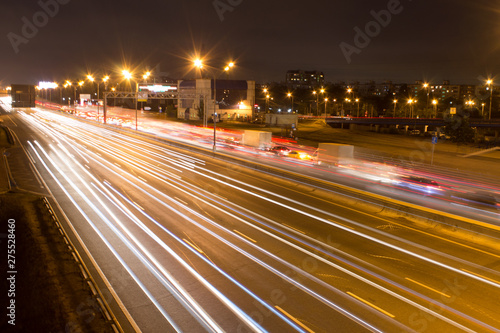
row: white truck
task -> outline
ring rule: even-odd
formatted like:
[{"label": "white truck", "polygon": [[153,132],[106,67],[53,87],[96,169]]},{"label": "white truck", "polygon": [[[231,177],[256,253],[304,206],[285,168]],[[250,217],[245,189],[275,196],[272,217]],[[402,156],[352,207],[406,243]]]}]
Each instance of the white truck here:
[{"label": "white truck", "polygon": [[270,149],[272,144],[272,132],[262,131],[249,130],[245,130],[242,136],[241,144],[244,145],[261,149]]},{"label": "white truck", "polygon": [[317,165],[322,165],[335,166],[341,164],[351,164],[354,162],[354,158],[353,154],[354,150],[354,146],[350,145],[333,143],[319,143],[318,148],[314,154],[313,159]]}]

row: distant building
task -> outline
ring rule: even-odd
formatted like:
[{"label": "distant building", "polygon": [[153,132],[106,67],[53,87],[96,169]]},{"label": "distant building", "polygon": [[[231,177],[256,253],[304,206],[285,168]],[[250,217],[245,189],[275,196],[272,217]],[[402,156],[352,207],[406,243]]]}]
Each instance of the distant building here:
[{"label": "distant building", "polygon": [[442,84],[439,85],[429,84],[427,89],[422,81],[418,80],[413,84],[408,85],[408,89],[409,97],[417,99],[421,96],[429,94],[429,98],[435,99],[439,102],[443,102],[448,99],[451,98],[459,100],[461,95],[461,85],[452,85],[449,80],[444,80]]},{"label": "distant building", "polygon": [[286,74],[286,82],[288,87],[292,89],[302,88],[305,89],[312,89],[324,86],[324,76],[323,72],[313,71],[293,70],[289,70]]},{"label": "distant building", "polygon": [[[253,107],[255,103],[255,81],[237,80],[221,80],[217,79],[215,83],[216,93],[215,101],[216,99],[215,111],[220,119],[230,119],[251,118]],[[203,114],[208,119],[212,119],[214,112],[214,79],[197,79],[195,80],[182,80],[178,82],[178,118],[186,119],[203,119]]]},{"label": "distant building", "polygon": [[461,97],[462,101],[466,101],[474,99],[476,96],[476,86],[474,85],[461,85],[460,88],[460,99]]}]

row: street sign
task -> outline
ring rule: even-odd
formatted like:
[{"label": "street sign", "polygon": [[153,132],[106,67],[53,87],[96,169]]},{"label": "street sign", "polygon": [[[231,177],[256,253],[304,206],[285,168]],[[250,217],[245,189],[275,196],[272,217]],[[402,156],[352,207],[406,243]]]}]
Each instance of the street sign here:
[{"label": "street sign", "polygon": [[148,91],[139,91],[138,93],[138,97],[137,101],[140,102],[147,102],[148,100]]},{"label": "street sign", "polygon": [[432,144],[437,144],[438,140],[438,137],[437,136],[433,136],[432,139]]}]

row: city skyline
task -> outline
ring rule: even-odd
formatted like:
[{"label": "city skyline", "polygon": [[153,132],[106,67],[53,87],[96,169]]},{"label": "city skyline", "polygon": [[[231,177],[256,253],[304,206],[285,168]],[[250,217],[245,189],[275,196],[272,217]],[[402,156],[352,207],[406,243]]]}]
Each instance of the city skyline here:
[{"label": "city skyline", "polygon": [[354,3],[314,3],[289,2],[287,7],[257,1],[252,3],[223,1],[180,3],[140,3],[129,2],[122,6],[117,2],[100,3],[91,1],[84,4],[74,1],[49,0],[31,4],[9,2],[4,5],[1,27],[3,32],[0,79],[3,85],[14,83],[29,83],[39,80],[62,80],[100,71],[104,68],[135,67],[139,69],[159,67],[172,78],[192,78],[190,58],[199,55],[215,66],[230,60],[238,62],[233,77],[253,80],[260,82],[285,81],[286,71],[295,69],[324,71],[326,82],[385,81],[412,83],[417,80],[436,83],[446,80],[459,84],[480,84],[480,78],[493,77],[500,72],[500,65],[495,61],[498,55],[498,47],[494,42],[499,31],[496,21],[499,12],[484,1],[476,2],[440,0],[429,5],[410,1],[358,1]]}]

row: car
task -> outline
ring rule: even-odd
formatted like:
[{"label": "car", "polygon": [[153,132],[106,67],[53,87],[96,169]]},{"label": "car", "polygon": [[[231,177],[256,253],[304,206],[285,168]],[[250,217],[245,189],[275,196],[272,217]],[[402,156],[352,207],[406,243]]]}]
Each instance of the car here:
[{"label": "car", "polygon": [[284,146],[275,146],[271,148],[270,151],[271,152],[277,155],[283,156],[287,156],[290,152],[291,150],[288,148]]},{"label": "car", "polygon": [[312,158],[310,155],[304,152],[296,151],[290,151],[287,156],[287,157],[294,158],[302,160],[311,160]]},{"label": "car", "polygon": [[444,191],[448,189],[447,187],[441,185],[435,181],[431,179],[423,177],[417,176],[405,175],[401,175],[395,180],[394,185],[427,194],[444,194]]},{"label": "car", "polygon": [[466,205],[478,208],[494,208],[500,211],[500,198],[498,198],[492,194],[488,192],[472,192],[468,193],[457,193],[454,197],[463,201]]}]

